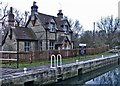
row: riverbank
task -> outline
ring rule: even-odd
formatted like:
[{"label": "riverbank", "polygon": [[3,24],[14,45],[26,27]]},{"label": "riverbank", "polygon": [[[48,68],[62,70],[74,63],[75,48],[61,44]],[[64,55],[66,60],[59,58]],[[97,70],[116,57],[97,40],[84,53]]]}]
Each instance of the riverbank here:
[{"label": "riverbank", "polygon": [[26,73],[24,73],[23,67],[20,72],[19,70],[17,73],[14,73],[6,75],[2,75],[1,79],[2,79],[3,84],[7,84],[7,86],[11,86],[10,83],[13,84],[12,86],[15,84],[16,86],[16,84],[20,84],[22,86],[26,86],[25,83],[29,83],[46,84],[56,82],[60,80],[60,79],[64,80],[65,79],[79,75],[82,73],[85,73],[105,66],[119,61],[119,57],[118,54],[114,54],[116,55],[110,56],[94,59],[88,60],[86,61],[74,62],[67,64],[69,63],[64,63],[62,67],[54,68],[50,68],[50,64],[48,67],[44,66],[43,66],[36,68],[30,69],[28,68]]},{"label": "riverbank", "polygon": [[[0,68],[1,69],[0,72],[2,75],[7,75],[13,73],[19,72],[23,72],[23,68],[26,67],[28,71],[38,69],[50,68],[50,61],[43,61],[41,62],[26,63],[21,63],[19,64],[19,68],[16,68],[16,63],[9,65],[10,64],[4,65],[3,64]],[[74,57],[70,58],[62,59],[63,63],[63,65],[68,64],[75,63],[77,59],[79,61],[77,62],[85,61],[93,59],[101,58],[103,56],[104,57],[112,55],[114,55],[114,53],[105,52],[103,53],[94,55],[90,55],[84,56],[86,55],[82,56]]]},{"label": "riverbank", "polygon": [[[99,58],[103,56],[113,55],[114,53],[115,52],[108,51],[107,52],[101,53],[100,54],[88,55],[79,56],[66,58],[62,58],[62,62],[65,63],[72,63],[76,61],[76,60],[83,61],[89,60],[92,59]],[[50,59],[46,61],[40,61],[30,62],[32,63],[28,62],[19,63],[19,68],[30,67],[35,67],[39,66],[48,65],[50,64]],[[8,66],[16,67],[17,65],[18,64],[14,63],[9,64],[8,62],[7,66],[6,64],[2,64],[2,66],[6,66],[5,67]],[[115,53],[117,53],[116,51]]]}]

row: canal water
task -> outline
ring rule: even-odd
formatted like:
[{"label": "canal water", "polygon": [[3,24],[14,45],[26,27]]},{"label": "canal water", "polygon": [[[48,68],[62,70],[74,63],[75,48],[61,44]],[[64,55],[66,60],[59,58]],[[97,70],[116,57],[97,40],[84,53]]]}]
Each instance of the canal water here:
[{"label": "canal water", "polygon": [[71,78],[63,81],[59,81],[59,82],[47,85],[48,86],[120,86],[120,65],[114,64],[107,66],[96,70],[85,74],[80,75],[76,77]]}]

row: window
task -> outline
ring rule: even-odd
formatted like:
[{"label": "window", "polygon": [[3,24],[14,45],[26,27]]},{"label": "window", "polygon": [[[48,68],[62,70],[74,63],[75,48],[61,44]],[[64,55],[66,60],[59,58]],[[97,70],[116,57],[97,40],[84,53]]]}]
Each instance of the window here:
[{"label": "window", "polygon": [[63,33],[67,34],[68,32],[68,26],[66,25],[64,26],[64,30],[65,32]]},{"label": "window", "polygon": [[54,41],[50,41],[49,45],[49,49],[52,50],[54,49]]},{"label": "window", "polygon": [[61,26],[63,29],[65,34],[68,34],[69,33],[68,29],[68,25],[61,25]]},{"label": "window", "polygon": [[25,42],[24,43],[24,50],[26,51],[30,51],[31,45],[31,43],[27,41]]},{"label": "window", "polygon": [[55,31],[55,23],[52,23],[51,21],[50,26],[50,31],[53,32]]},{"label": "window", "polygon": [[42,39],[39,44],[40,48],[41,51],[42,49]]},{"label": "window", "polygon": [[62,28],[64,28],[64,25],[61,25]]}]

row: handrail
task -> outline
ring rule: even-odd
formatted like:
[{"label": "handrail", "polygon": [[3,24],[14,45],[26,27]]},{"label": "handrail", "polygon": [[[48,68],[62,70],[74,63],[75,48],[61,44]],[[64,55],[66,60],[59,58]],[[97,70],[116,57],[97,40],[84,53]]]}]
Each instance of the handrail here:
[{"label": "handrail", "polygon": [[[57,57],[57,67],[62,67],[62,58],[61,54],[58,54]],[[60,58],[60,66],[59,63],[59,56]]]},{"label": "handrail", "polygon": [[[54,54],[52,55],[51,56],[51,68],[55,68],[56,66],[56,58]],[[54,59],[54,67],[53,64],[53,57]]]},{"label": "handrail", "polygon": [[[51,56],[51,64],[50,68],[62,67],[62,58],[61,54],[58,54],[56,59],[56,57],[53,53]],[[54,63],[53,64],[53,62],[54,62]],[[59,64],[59,62],[60,62],[60,63]]]}]

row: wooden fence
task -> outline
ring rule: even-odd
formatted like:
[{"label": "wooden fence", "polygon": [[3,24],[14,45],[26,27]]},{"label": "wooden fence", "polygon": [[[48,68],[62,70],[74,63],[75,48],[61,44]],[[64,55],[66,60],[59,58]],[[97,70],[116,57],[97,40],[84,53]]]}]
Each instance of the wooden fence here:
[{"label": "wooden fence", "polygon": [[[53,53],[54,55],[61,54],[63,58],[67,58],[72,57],[80,56],[79,50],[81,49],[73,49],[71,50],[54,50],[40,51],[25,52],[8,53],[7,51],[7,53],[3,52],[0,52],[0,58],[12,58],[17,59],[17,55],[19,57],[19,61],[22,62],[30,62],[30,63],[34,61],[37,61],[50,60],[50,57]],[[91,54],[95,54],[104,52],[108,50],[110,48],[106,46],[102,47],[96,48],[86,48],[86,53],[87,55]]]}]

